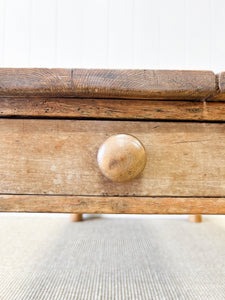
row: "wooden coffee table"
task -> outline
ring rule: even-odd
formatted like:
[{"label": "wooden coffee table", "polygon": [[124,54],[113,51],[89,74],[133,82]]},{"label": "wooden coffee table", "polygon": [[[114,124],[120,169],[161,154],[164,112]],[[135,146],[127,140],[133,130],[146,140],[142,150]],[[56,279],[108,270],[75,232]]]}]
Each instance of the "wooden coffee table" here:
[{"label": "wooden coffee table", "polygon": [[195,215],[194,220],[198,220],[201,214],[225,214],[225,73],[217,75],[209,71],[110,70],[64,69],[0,69],[0,212],[44,212],[71,213],[73,219],[79,220],[82,213],[153,214],[188,214]]}]

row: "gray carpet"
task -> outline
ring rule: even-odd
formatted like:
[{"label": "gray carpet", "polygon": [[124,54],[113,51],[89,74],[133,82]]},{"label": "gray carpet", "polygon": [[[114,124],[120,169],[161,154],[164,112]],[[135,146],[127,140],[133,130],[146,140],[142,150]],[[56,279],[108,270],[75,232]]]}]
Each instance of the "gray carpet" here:
[{"label": "gray carpet", "polygon": [[225,218],[204,219],[202,224],[194,224],[182,219],[103,219],[99,218],[85,221],[80,223],[70,223],[67,218],[32,217],[8,217],[0,215],[0,300],[61,299],[136,299],[213,299],[225,300]]}]

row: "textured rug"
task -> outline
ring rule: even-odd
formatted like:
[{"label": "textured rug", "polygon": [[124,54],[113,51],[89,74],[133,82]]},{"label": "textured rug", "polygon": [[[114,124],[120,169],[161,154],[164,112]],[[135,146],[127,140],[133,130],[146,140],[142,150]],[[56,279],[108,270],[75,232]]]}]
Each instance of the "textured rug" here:
[{"label": "textured rug", "polygon": [[200,299],[225,300],[225,218],[205,218],[202,224],[194,224],[182,219],[111,219],[95,218],[79,223],[70,223],[68,218],[56,217],[10,217],[0,215],[0,300],[61,299],[117,299],[136,299]]}]

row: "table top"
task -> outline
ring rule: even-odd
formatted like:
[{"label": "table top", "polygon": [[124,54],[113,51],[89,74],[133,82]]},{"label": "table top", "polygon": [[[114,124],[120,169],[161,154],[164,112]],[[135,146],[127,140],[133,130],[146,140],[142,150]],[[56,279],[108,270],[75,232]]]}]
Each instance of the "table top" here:
[{"label": "table top", "polygon": [[225,72],[216,75],[211,71],[173,70],[143,70],[89,69],[56,69],[34,68],[0,68],[0,98],[5,97],[44,97],[67,98],[116,99],[169,100],[202,101],[225,101]]}]

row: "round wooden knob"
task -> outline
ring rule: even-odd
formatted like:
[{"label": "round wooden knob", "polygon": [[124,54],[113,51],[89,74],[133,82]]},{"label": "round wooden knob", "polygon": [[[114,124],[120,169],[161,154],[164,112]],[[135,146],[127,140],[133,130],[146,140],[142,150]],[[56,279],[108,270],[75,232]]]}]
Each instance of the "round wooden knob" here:
[{"label": "round wooden knob", "polygon": [[136,138],[130,135],[124,134],[118,134],[110,137],[100,146],[97,157],[99,167],[102,173],[108,178],[113,181],[120,182],[124,182],[129,181],[137,177],[143,170],[146,164],[146,155],[144,147],[142,143]]}]

